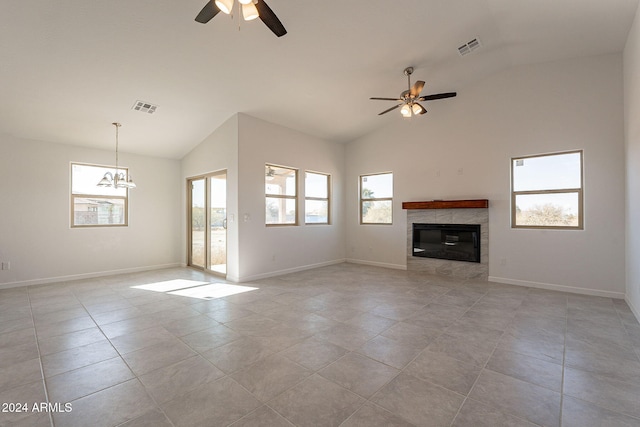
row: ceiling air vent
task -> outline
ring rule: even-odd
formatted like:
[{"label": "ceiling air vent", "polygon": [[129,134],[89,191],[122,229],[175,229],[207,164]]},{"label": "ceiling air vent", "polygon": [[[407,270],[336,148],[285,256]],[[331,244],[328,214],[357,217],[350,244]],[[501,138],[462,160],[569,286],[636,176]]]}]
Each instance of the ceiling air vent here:
[{"label": "ceiling air vent", "polygon": [[479,38],[475,37],[477,38],[475,38],[459,47],[458,48],[458,52],[460,56],[464,56],[478,49],[481,45]]},{"label": "ceiling air vent", "polygon": [[151,114],[155,113],[157,106],[150,103],[138,100],[134,103],[132,109],[146,113]]}]

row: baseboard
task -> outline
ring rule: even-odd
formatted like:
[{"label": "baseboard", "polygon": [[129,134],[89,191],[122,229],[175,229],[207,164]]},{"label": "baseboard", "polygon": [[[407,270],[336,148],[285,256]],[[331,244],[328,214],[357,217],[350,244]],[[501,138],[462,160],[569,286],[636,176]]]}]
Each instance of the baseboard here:
[{"label": "baseboard", "polygon": [[239,283],[245,283],[251,281],[263,279],[287,274],[308,270],[321,267],[343,263],[347,260],[344,259],[338,259],[325,262],[301,266],[292,268],[273,271],[265,273],[241,277],[227,276],[227,280]]},{"label": "baseboard", "polygon": [[348,263],[367,265],[380,267],[401,270],[407,270],[407,266],[405,265],[386,263],[372,261],[356,259],[351,259],[349,258],[345,260]]},{"label": "baseboard", "polygon": [[529,281],[489,276],[488,279],[490,282],[494,282],[528,287],[552,290],[571,293],[620,299],[625,299],[625,294],[620,292],[616,292],[597,290],[560,285]]},{"label": "baseboard", "polygon": [[640,310],[639,310],[633,305],[631,301],[628,297],[628,296],[629,295],[625,296],[625,301],[638,321],[640,322]]},{"label": "baseboard", "polygon": [[181,263],[173,263],[169,264],[139,267],[123,269],[88,273],[54,277],[11,282],[0,284],[0,289],[5,289],[24,286],[40,285],[61,282],[86,279],[123,274],[133,273],[171,268],[180,267]]}]

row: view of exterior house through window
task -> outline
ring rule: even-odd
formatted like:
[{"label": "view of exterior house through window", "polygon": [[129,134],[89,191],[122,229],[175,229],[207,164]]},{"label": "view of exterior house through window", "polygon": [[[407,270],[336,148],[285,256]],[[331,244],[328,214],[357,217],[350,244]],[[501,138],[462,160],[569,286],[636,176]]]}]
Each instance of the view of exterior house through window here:
[{"label": "view of exterior house through window", "polygon": [[583,229],[583,151],[572,151],[534,156],[513,158],[511,162],[512,178],[512,228],[538,228]]},{"label": "view of exterior house through window", "polygon": [[297,225],[297,169],[266,164],[265,167],[265,190],[266,202],[265,221],[266,225]]},{"label": "view of exterior house through window", "polygon": [[305,174],[305,224],[329,224],[329,209],[330,175],[307,171]]},{"label": "view of exterior house through window", "polygon": [[[126,226],[128,222],[128,192],[127,188],[100,187],[96,185],[107,172],[114,172],[115,167],[109,167],[76,163],[71,163],[71,227],[109,226]],[[117,172],[123,172],[126,178],[128,172],[126,168],[119,168]]]},{"label": "view of exterior house through window", "polygon": [[360,224],[392,224],[393,188],[393,172],[365,175],[360,176]]}]

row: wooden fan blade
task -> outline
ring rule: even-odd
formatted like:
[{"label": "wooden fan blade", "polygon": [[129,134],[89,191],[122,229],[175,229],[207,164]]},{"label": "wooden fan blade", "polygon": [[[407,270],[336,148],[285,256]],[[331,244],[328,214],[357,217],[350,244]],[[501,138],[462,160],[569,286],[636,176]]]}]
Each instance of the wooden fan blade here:
[{"label": "wooden fan blade", "polygon": [[195,20],[196,21],[204,24],[208,22],[220,12],[220,9],[215,5],[214,0],[210,0],[203,8],[196,17]]},{"label": "wooden fan blade", "polygon": [[268,5],[263,0],[259,0],[255,5],[259,13],[259,17],[268,28],[278,37],[284,36],[287,32],[282,23]]},{"label": "wooden fan blade", "polygon": [[396,109],[402,105],[402,103],[387,109],[382,112],[377,115],[382,115]]},{"label": "wooden fan blade", "polygon": [[458,94],[455,92],[451,92],[447,93],[443,93],[430,95],[422,96],[417,100],[421,101],[425,101],[441,99],[453,97],[454,97]]},{"label": "wooden fan blade", "polygon": [[398,101],[402,101],[402,99],[397,98],[393,98],[375,97],[371,97],[370,100],[383,100]]},{"label": "wooden fan blade", "polygon": [[416,81],[414,85],[412,87],[410,91],[410,95],[415,98],[416,97],[419,95],[423,88],[425,84],[425,82],[423,81]]}]

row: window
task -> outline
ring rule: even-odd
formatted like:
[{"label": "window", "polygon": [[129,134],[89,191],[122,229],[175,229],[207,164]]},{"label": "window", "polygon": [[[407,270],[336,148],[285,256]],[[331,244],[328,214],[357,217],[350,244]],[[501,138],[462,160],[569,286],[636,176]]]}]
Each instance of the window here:
[{"label": "window", "polygon": [[516,158],[511,160],[512,181],[512,228],[521,228],[583,229],[583,221],[582,151],[568,152]]},{"label": "window", "polygon": [[[106,172],[113,172],[115,168],[111,167],[72,163],[71,168],[71,227],[113,226],[126,226],[128,222],[128,190],[124,188],[98,187],[97,183],[101,180]],[[127,168],[119,168],[118,172],[122,172],[127,176]]]},{"label": "window", "polygon": [[381,174],[364,175],[360,176],[360,224],[392,224],[392,208],[393,186],[393,173],[379,173]]},{"label": "window", "polygon": [[266,164],[265,167],[265,182],[266,212],[265,221],[266,225],[297,225],[297,169]]},{"label": "window", "polygon": [[305,176],[305,224],[329,224],[329,208],[330,176],[326,174],[306,171]]}]

